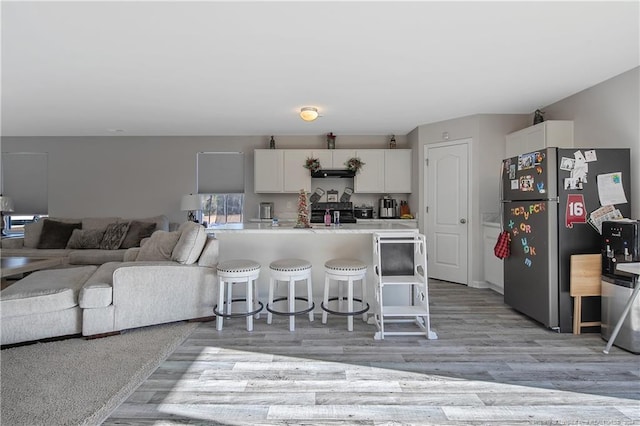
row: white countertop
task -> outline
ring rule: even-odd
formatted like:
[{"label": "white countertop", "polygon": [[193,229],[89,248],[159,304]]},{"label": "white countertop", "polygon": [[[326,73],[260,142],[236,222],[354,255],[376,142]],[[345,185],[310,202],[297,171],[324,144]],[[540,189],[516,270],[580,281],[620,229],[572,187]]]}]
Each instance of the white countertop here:
[{"label": "white countertop", "polygon": [[633,262],[629,263],[618,263],[616,268],[620,271],[626,272],[638,275],[640,275],[640,262]]},{"label": "white countertop", "polygon": [[207,229],[207,233],[221,233],[236,232],[259,233],[368,233],[384,231],[410,231],[417,232],[418,229],[415,221],[407,221],[408,223],[399,220],[381,222],[377,221],[373,221],[365,223],[347,224],[342,224],[337,227],[333,225],[328,227],[322,224],[312,224],[312,228],[294,228],[295,223],[291,222],[282,223],[278,226],[274,227],[269,223],[249,223],[229,224],[214,226]]}]

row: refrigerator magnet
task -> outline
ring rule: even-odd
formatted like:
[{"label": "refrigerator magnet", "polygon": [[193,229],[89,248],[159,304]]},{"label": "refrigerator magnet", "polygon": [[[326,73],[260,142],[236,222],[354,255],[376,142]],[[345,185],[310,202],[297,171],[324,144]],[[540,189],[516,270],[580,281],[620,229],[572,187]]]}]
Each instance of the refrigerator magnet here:
[{"label": "refrigerator magnet", "polygon": [[582,190],[583,188],[583,183],[582,179],[578,178],[574,178],[570,177],[571,178],[565,178],[564,181],[564,189],[567,190]]},{"label": "refrigerator magnet", "polygon": [[565,218],[565,224],[567,228],[573,228],[574,223],[587,223],[586,214],[585,203],[583,195],[579,194],[568,194],[567,199]]},{"label": "refrigerator magnet", "polygon": [[[510,164],[509,167],[509,179],[515,179],[516,177],[516,165],[514,164]],[[515,188],[511,188],[513,189],[517,189],[517,187]]]},{"label": "refrigerator magnet", "polygon": [[533,191],[534,189],[534,180],[532,176],[530,175],[520,176],[520,191]]},{"label": "refrigerator magnet", "polygon": [[584,152],[585,161],[588,162],[590,162],[597,161],[597,157],[596,150],[588,150]]},{"label": "refrigerator magnet", "polygon": [[527,153],[529,154],[524,154],[519,156],[518,159],[518,170],[524,170],[532,168],[535,166],[536,153]]},{"label": "refrigerator magnet", "polygon": [[570,158],[566,157],[562,157],[561,159],[560,168],[562,170],[569,171],[573,170],[573,169],[575,165],[575,159]]},{"label": "refrigerator magnet", "polygon": [[511,183],[511,190],[515,190],[519,189],[519,181],[516,179],[514,179],[510,181]]}]

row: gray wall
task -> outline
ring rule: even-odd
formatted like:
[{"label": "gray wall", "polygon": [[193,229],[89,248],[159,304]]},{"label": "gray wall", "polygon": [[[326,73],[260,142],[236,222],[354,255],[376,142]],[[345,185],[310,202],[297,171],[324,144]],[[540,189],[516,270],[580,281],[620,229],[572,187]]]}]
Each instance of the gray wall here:
[{"label": "gray wall", "polygon": [[[49,214],[53,216],[68,216],[73,217],[113,215],[127,217],[140,217],[161,214],[166,214],[172,221],[179,222],[186,220],[186,213],[179,210],[181,195],[196,192],[196,156],[198,152],[212,151],[245,152],[245,165],[246,212],[247,218],[257,217],[258,202],[263,201],[275,201],[277,215],[294,217],[297,194],[253,194],[253,149],[268,147],[269,136],[212,136],[205,137],[2,137],[2,152],[49,152]],[[336,142],[337,148],[384,148],[388,146],[388,136],[338,136]],[[276,136],[277,148],[303,148],[316,149],[327,148],[324,135],[312,136]],[[396,136],[398,148],[407,148],[406,136]],[[353,200],[357,202],[373,200],[379,196],[373,195],[358,197],[354,195]]]},{"label": "gray wall", "polygon": [[631,176],[625,179],[631,179],[632,218],[640,219],[640,66],[583,91],[543,108],[545,112],[545,119],[574,120],[574,136],[576,147],[613,148],[630,148],[632,169]]},{"label": "gray wall", "polygon": [[[496,216],[499,209],[498,181],[501,161],[504,157],[505,147],[505,135],[530,125],[529,116],[521,114],[480,114],[420,126],[411,135],[412,148],[419,154],[418,193],[411,194],[419,199],[418,203],[423,213],[425,202],[425,169],[423,160],[426,145],[465,139],[471,139],[469,150],[469,216],[467,220],[469,243],[468,252],[469,266],[468,285],[484,286],[482,221],[484,215]],[[425,233],[424,214],[420,214],[420,230]],[[445,131],[448,135],[448,141],[444,136]]]}]

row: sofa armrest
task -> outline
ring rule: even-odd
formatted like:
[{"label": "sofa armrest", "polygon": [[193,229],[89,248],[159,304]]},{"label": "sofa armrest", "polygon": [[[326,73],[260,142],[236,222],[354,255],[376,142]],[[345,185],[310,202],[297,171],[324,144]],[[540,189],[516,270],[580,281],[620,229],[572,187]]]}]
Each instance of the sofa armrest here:
[{"label": "sofa armrest", "polygon": [[124,255],[123,261],[126,262],[131,262],[136,260],[140,250],[140,247],[138,247],[128,248]]},{"label": "sofa armrest", "polygon": [[24,247],[24,238],[22,237],[10,237],[8,238],[3,238],[1,241],[1,248],[4,249],[20,249]]},{"label": "sofa armrest", "polygon": [[129,262],[116,269],[113,275],[113,304],[116,313],[115,320],[116,330],[213,315],[212,309],[215,298],[216,279],[216,269],[194,265],[184,265],[173,262]]}]

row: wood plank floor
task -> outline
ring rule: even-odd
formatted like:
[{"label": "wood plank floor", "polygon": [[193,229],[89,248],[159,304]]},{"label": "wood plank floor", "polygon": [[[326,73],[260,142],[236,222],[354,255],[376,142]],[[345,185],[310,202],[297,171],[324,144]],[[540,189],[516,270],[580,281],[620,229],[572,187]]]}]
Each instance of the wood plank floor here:
[{"label": "wood plank floor", "polygon": [[363,425],[386,424],[582,424],[599,425],[640,424],[640,357],[613,346],[609,356],[602,353],[605,343],[598,334],[559,334],[546,329],[504,305],[500,294],[449,283],[434,281],[430,285],[432,327],[438,334],[438,341],[412,336],[393,336],[381,341],[372,340],[376,328],[356,319],[353,332],[346,332],[346,319],[330,316],[328,324],[322,326],[319,314],[311,324],[305,316],[296,318],[296,332],[288,332],[287,319],[278,316],[268,327],[265,314],[257,321],[253,332],[246,332],[244,319],[226,320],[223,331],[217,332],[213,322],[203,324],[105,421],[104,425],[143,424],[222,424],[226,425],[355,424]]}]

